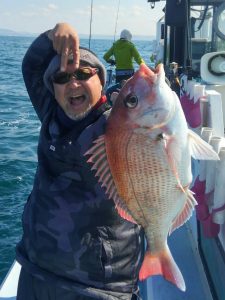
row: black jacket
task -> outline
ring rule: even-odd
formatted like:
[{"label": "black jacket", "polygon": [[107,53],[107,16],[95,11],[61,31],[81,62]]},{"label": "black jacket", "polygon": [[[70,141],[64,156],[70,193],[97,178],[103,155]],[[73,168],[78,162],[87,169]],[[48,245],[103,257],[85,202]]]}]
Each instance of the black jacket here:
[{"label": "black jacket", "polygon": [[22,69],[26,87],[35,110],[42,124],[38,147],[38,165],[34,181],[33,189],[24,208],[23,219],[23,236],[17,247],[17,259],[27,271],[41,279],[51,281],[60,286],[72,290],[81,287],[90,287],[113,292],[132,293],[136,288],[139,268],[141,261],[141,253],[143,237],[140,227],[122,219],[117,213],[112,200],[107,199],[104,189],[99,185],[84,154],[91,146],[93,141],[103,133],[109,112],[105,103],[90,113],[84,120],[75,122],[68,119],[51,94],[45,87],[43,83],[43,75],[50,61],[55,54],[51,44],[46,35],[42,33],[32,44],[24,57]]}]

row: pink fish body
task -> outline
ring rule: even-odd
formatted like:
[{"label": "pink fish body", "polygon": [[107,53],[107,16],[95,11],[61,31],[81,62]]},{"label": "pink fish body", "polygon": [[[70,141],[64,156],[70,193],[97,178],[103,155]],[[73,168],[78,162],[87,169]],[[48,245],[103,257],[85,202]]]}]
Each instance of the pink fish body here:
[{"label": "pink fish body", "polygon": [[174,284],[183,291],[185,290],[185,283],[181,273],[174,260],[167,244],[167,235],[187,221],[191,215],[196,202],[189,187],[192,180],[191,167],[191,156],[198,159],[218,159],[217,155],[208,144],[193,132],[189,130],[178,98],[166,83],[163,65],[159,65],[155,71],[150,70],[146,65],[142,64],[140,68],[121,90],[110,113],[107,123],[105,135],[98,138],[93,147],[86,153],[91,155],[88,161],[94,164],[92,169],[96,169],[99,180],[106,189],[106,192],[115,203],[118,212],[122,217],[143,226],[147,242],[147,250],[139,274],[139,279],[143,280],[153,275],[161,274],[166,279]]}]

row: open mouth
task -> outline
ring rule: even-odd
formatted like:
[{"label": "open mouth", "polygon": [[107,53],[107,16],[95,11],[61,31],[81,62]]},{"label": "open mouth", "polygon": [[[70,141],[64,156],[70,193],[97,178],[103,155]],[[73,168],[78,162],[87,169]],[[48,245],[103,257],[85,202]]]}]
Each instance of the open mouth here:
[{"label": "open mouth", "polygon": [[70,105],[74,106],[78,106],[82,104],[83,104],[86,99],[86,96],[82,94],[74,96],[71,96],[69,97],[69,101]]}]

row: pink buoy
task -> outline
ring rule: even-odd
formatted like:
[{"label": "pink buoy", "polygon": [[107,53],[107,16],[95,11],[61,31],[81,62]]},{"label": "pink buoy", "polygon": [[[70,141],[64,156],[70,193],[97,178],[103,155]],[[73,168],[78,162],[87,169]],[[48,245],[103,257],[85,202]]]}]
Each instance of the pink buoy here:
[{"label": "pink buoy", "polygon": [[205,180],[203,181],[202,182],[199,178],[199,175],[196,179],[193,187],[192,190],[195,194],[201,194],[205,193],[205,184],[206,184]]},{"label": "pink buoy", "polygon": [[190,99],[189,95],[186,93],[182,95],[180,99],[181,105],[183,109],[186,119],[187,122],[191,128],[196,128],[200,126],[202,122],[201,117],[200,101],[198,98],[197,102],[194,102],[194,99]]},{"label": "pink buoy", "polygon": [[195,197],[196,200],[199,205],[202,204],[206,204],[205,199],[205,194],[196,194]]},{"label": "pink buoy", "polygon": [[218,235],[220,230],[220,226],[219,224],[215,224],[213,221],[212,214],[210,214],[206,219],[202,221],[203,231],[203,232],[205,236],[206,237],[210,238],[214,238]]},{"label": "pink buoy", "polygon": [[196,205],[196,216],[199,221],[203,221],[207,219],[209,216],[209,210],[207,205],[203,203],[204,204],[200,204]]}]

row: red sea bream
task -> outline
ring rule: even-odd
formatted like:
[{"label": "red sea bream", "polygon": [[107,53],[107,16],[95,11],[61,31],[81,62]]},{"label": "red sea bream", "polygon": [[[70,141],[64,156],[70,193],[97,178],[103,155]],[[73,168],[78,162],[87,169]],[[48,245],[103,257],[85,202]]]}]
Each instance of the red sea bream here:
[{"label": "red sea bream", "polygon": [[147,250],[139,274],[140,281],[150,276],[159,274],[183,291],[185,290],[185,283],[183,277],[170,252],[167,242],[167,235],[182,225],[189,219],[196,204],[193,194],[189,188],[192,181],[191,162],[191,156],[196,159],[208,159],[217,160],[218,156],[207,143],[187,127],[186,120],[176,93],[172,91],[165,81],[165,75],[162,63],[153,71],[142,63],[140,68],[134,75],[122,88],[113,106],[108,118],[105,135],[101,136],[96,140],[94,145],[86,154],[90,155],[88,162],[93,163],[93,169],[97,170],[96,175],[109,196],[114,202],[119,214],[124,218],[143,226],[147,242]]}]

